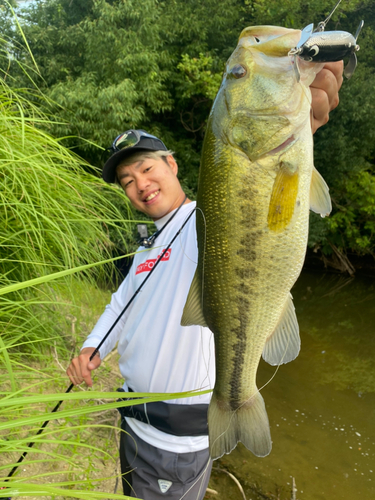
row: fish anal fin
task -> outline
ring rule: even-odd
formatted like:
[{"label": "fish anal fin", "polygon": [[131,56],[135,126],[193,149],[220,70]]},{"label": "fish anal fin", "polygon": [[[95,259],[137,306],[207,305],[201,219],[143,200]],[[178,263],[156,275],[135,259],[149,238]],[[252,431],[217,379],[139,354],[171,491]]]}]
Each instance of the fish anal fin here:
[{"label": "fish anal fin", "polygon": [[283,231],[289,224],[294,213],[298,192],[299,175],[297,169],[293,170],[292,166],[287,163],[281,162],[279,170],[274,181],[270,202],[268,216],[268,226],[271,231],[278,233]]},{"label": "fish anal fin", "polygon": [[204,317],[202,305],[202,287],[196,271],[190,287],[190,288],[184,308],[181,320],[181,326],[187,326],[196,325],[207,326],[206,321]]},{"label": "fish anal fin", "polygon": [[242,442],[246,448],[250,450],[255,456],[264,457],[270,453],[272,446],[268,417],[265,407],[264,401],[260,393],[256,392],[248,401],[240,405],[238,409],[234,411],[230,408],[229,403],[224,403],[218,400],[214,391],[210,404],[208,412],[209,443],[210,455],[213,460],[219,458],[224,454],[232,451],[238,442]]},{"label": "fish anal fin", "polygon": [[332,209],[331,199],[329,193],[329,189],[326,183],[323,178],[314,166],[312,173],[312,176],[310,190],[310,209],[316,213],[320,214],[322,218],[323,217],[328,216]]},{"label": "fish anal fin", "polygon": [[299,355],[301,340],[300,342],[299,329],[291,294],[289,294],[288,298],[278,324],[274,332],[267,340],[262,355],[264,360],[271,365],[275,366],[289,362],[295,359]]}]

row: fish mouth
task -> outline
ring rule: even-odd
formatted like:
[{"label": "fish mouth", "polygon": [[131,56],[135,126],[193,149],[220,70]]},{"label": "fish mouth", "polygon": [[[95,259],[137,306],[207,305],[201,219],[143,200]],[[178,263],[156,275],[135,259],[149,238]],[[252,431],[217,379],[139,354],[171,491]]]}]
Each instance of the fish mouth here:
[{"label": "fish mouth", "polygon": [[291,146],[296,142],[296,139],[293,134],[292,136],[291,136],[281,144],[267,153],[267,155],[272,155],[280,152],[283,151]]}]

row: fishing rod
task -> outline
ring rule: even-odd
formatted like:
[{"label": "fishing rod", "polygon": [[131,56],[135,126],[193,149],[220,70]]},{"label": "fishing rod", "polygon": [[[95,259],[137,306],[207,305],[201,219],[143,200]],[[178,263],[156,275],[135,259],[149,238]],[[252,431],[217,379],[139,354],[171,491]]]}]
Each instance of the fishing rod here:
[{"label": "fishing rod", "polygon": [[[185,220],[180,228],[173,237],[169,243],[156,260],[155,264],[127,303],[114,322],[98,345],[90,356],[89,360],[92,361],[95,356],[99,353],[99,349],[107,339],[123,315],[132,303],[147,281],[179,235],[195,211],[195,207]],[[29,450],[25,450],[5,480],[8,481],[14,474],[27,455]],[[153,235],[152,244],[154,243],[156,237],[160,235],[161,232],[176,214],[185,202],[187,198],[186,195],[184,200],[171,217],[162,228]],[[42,424],[35,437],[39,436],[43,432],[45,427],[48,425],[49,419]],[[51,414],[58,410],[63,401],[61,400],[56,405],[51,412]],[[72,382],[65,392],[65,394],[70,392],[74,386]],[[35,443],[35,440],[29,443],[27,447],[32,448]],[[5,500],[11,500],[10,496]]]}]

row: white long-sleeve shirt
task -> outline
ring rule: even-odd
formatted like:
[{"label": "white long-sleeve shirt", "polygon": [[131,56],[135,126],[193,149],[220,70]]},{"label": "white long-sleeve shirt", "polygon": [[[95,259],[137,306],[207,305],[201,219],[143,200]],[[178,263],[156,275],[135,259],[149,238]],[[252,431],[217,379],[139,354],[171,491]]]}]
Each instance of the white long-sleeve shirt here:
[{"label": "white long-sleeve shirt", "polygon": [[[100,349],[101,360],[113,349],[118,341],[119,364],[120,370],[125,380],[124,389],[130,388],[136,392],[178,392],[213,388],[215,377],[214,341],[212,332],[208,328],[199,326],[182,327],[180,323],[184,306],[196,268],[198,254],[196,237],[195,214],[193,214],[182,231],[133,302]],[[156,260],[172,239],[195,206],[195,201],[182,206],[174,218],[157,238],[153,247],[147,250],[141,247],[135,257],[129,273],[119,288],[113,295],[110,303],[82,347],[96,347],[109,329],[134,293],[152,268]],[[183,437],[167,434],[154,427],[131,418],[126,419],[135,433],[145,441],[162,449],[182,453],[201,450],[208,446],[208,436]],[[200,404],[209,403],[211,394],[173,400],[166,403],[183,404]],[[173,214],[173,212],[155,222],[159,230]]]}]

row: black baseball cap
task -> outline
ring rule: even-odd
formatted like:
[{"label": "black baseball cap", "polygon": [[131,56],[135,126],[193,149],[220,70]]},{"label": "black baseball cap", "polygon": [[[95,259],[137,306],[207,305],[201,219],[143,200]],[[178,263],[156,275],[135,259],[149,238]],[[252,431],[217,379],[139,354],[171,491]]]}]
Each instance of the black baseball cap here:
[{"label": "black baseball cap", "polygon": [[109,150],[112,154],[103,167],[102,178],[108,183],[114,183],[116,179],[116,168],[120,162],[137,150],[161,151],[166,151],[168,150],[162,141],[156,137],[140,129],[139,130],[131,129],[117,136]]}]

